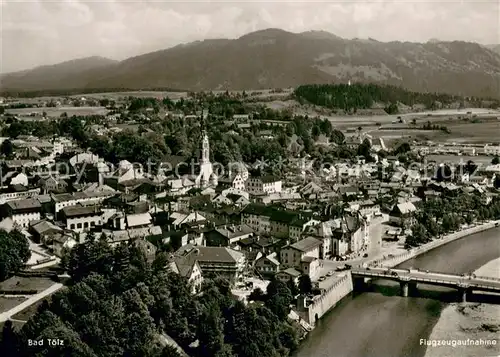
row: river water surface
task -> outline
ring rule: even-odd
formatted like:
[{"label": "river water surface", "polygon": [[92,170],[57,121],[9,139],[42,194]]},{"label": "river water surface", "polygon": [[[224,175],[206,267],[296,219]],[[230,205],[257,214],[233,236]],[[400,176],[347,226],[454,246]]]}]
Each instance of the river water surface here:
[{"label": "river water surface", "polygon": [[[432,287],[433,288],[419,287],[419,294],[424,297],[414,297],[404,298],[399,296],[399,284],[381,282],[382,286],[373,288],[378,291],[362,293],[352,297],[347,297],[319,321],[316,327],[303,342],[295,357],[423,357],[426,353],[426,346],[420,344],[420,339],[428,339],[444,308],[449,305],[446,300],[453,301],[456,292]],[[474,271],[500,256],[500,227],[466,237],[435,249],[400,265],[406,268],[411,267],[458,274]],[[425,298],[437,295],[439,299]],[[457,349],[455,356],[462,356]]]}]

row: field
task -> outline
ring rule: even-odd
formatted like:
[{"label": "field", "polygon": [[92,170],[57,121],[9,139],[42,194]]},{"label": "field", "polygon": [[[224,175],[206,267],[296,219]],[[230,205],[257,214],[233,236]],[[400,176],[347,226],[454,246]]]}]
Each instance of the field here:
[{"label": "field", "polygon": [[[25,323],[24,322],[16,321],[12,321],[12,324],[15,331],[19,331]],[[0,325],[0,329],[3,330],[3,325],[4,327],[5,322],[1,322]]]},{"label": "field", "polygon": [[466,142],[471,143],[500,143],[500,119],[495,121],[487,121],[476,123],[465,123],[455,122],[448,125],[452,133],[453,141],[460,143]]},{"label": "field", "polygon": [[128,92],[116,92],[96,93],[82,94],[70,96],[74,98],[78,98],[83,96],[86,98],[103,99],[118,100],[124,97],[132,96],[133,97],[144,98],[149,97],[160,98],[168,97],[173,100],[187,97],[188,93],[186,92],[179,92],[157,91],[132,91]]},{"label": "field", "polygon": [[0,290],[33,290],[42,291],[48,288],[54,284],[54,281],[48,278],[32,277],[19,277],[15,276],[8,279],[0,283]]},{"label": "field", "polygon": [[491,164],[492,158],[491,156],[470,156],[462,155],[464,156],[452,155],[430,155],[426,156],[427,163],[434,161],[438,163],[444,163],[453,164],[466,163],[470,160],[474,162],[477,165],[482,167],[479,168],[483,168]]},{"label": "field", "polygon": [[[349,130],[354,133],[358,127],[361,127],[363,132],[371,135],[374,139],[383,138],[386,143],[403,138],[413,140],[413,139],[428,140],[439,142],[480,144],[489,143],[500,143],[500,121],[500,111],[482,114],[476,114],[477,117],[459,114],[450,115],[449,111],[444,114],[434,114],[428,117],[427,113],[419,113],[398,115],[358,116],[332,116],[328,117],[334,127],[343,130]],[[444,126],[450,130],[450,134],[439,130],[421,130],[420,128],[429,121],[433,125]],[[399,123],[400,119],[405,123]]]},{"label": "field", "polygon": [[[48,117],[60,117],[62,113],[66,112],[68,116],[77,115],[106,115],[108,111],[105,107],[55,107],[57,108],[49,107],[45,107],[41,108],[31,108],[9,109],[5,112],[12,114],[20,116],[24,120],[40,120],[43,112],[46,112]],[[29,116],[34,113],[39,115],[37,116]]]},{"label": "field", "polygon": [[37,311],[38,307],[46,300],[50,299],[50,296],[46,298],[41,300],[40,300],[21,311],[11,317],[16,320],[26,321],[30,319]]}]

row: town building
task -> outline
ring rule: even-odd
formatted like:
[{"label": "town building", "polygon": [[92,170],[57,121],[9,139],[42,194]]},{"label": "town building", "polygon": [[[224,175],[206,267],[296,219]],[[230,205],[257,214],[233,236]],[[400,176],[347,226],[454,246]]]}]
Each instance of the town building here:
[{"label": "town building", "polygon": [[103,213],[101,209],[96,205],[84,206],[80,204],[75,206],[64,207],[61,212],[61,218],[64,225],[67,230],[70,230],[78,233],[88,231],[102,225],[102,221]]},{"label": "town building", "polygon": [[269,255],[262,255],[256,259],[255,264],[255,268],[261,275],[269,277],[274,275],[279,272],[280,264],[277,257],[277,253],[275,252]]},{"label": "town building", "polygon": [[401,226],[407,227],[411,226],[414,220],[414,214],[417,209],[413,203],[409,202],[403,202],[405,203],[400,203],[394,206],[394,207],[390,213],[389,218],[389,222]]},{"label": "town building", "polygon": [[310,213],[280,209],[272,206],[268,206],[260,204],[249,204],[243,209],[241,217],[241,222],[249,226],[258,234],[268,234],[282,238],[288,238],[294,242],[299,240],[305,228],[318,222],[312,218]]},{"label": "town building", "polygon": [[254,236],[254,231],[248,225],[243,224],[239,225],[226,225],[217,227],[205,233],[206,246],[220,246],[225,247],[230,246],[246,238]]},{"label": "town building", "polygon": [[249,177],[245,183],[246,191],[253,195],[268,195],[274,193],[278,193],[282,191],[282,180],[277,177],[268,175],[270,176]]},{"label": "town building", "polygon": [[178,257],[182,257],[198,262],[204,277],[210,277],[219,276],[227,279],[233,283],[241,277],[246,266],[245,254],[232,249],[224,247],[208,247],[188,245],[180,248],[175,254]]},{"label": "town building", "polygon": [[63,208],[73,206],[79,204],[98,204],[102,203],[105,199],[113,197],[117,192],[113,190],[104,190],[102,191],[95,191],[79,192],[75,192],[71,194],[68,193],[52,195],[51,194],[54,207],[54,212],[58,217],[58,214]]},{"label": "town building", "polygon": [[499,156],[500,154],[500,146],[498,145],[485,145],[484,147],[484,151],[485,155],[492,155]]},{"label": "town building", "polygon": [[29,199],[25,199],[10,201],[5,204],[6,215],[12,219],[14,223],[20,226],[25,228],[29,227],[30,222],[40,220],[41,216],[41,205],[39,201],[30,197]]},{"label": "town building", "polygon": [[290,245],[286,246],[281,250],[280,255],[280,260],[282,264],[285,268],[291,267],[301,269],[301,263],[305,257],[310,257],[314,258],[319,259],[320,255],[320,247],[323,243],[321,241],[312,237],[308,237]]},{"label": "town building", "polygon": [[202,271],[197,261],[187,258],[183,257],[179,257],[170,262],[169,266],[172,272],[174,272],[186,278],[187,278],[189,284],[191,285],[192,293],[195,294],[200,290],[203,280]]}]

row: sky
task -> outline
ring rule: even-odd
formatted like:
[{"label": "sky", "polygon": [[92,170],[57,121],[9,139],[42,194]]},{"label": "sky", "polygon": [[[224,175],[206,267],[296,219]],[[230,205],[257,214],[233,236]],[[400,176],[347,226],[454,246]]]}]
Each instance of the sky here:
[{"label": "sky", "polygon": [[0,0],[0,48],[1,52],[0,72],[4,73],[91,56],[101,56],[119,60],[183,43],[210,38],[236,38],[246,33],[272,27],[294,32],[313,30],[324,30],[345,38],[373,38],[380,41],[405,41],[424,42],[430,39],[471,41],[486,44],[500,43],[500,0],[428,0],[360,1],[356,0],[280,1],[244,0],[237,2],[232,1],[108,0]]}]

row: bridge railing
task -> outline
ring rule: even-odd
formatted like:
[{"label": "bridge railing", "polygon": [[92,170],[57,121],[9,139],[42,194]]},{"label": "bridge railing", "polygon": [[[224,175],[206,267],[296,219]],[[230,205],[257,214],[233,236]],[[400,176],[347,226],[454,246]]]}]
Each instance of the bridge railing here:
[{"label": "bridge railing", "polygon": [[[490,288],[495,286],[482,284],[479,280],[485,280],[500,283],[500,279],[490,278],[492,279],[481,279],[482,277],[471,278],[470,276],[464,276],[440,274],[451,278],[453,279],[434,279],[429,277],[423,276],[415,276],[410,273],[400,274],[403,271],[391,270],[391,272],[399,273],[396,275],[392,274],[389,272],[378,272],[367,270],[353,269],[350,274],[357,275],[361,275],[367,277],[377,277],[388,278],[396,280],[406,277],[416,281],[424,283],[427,282],[447,284],[456,284],[463,283],[472,284],[475,286],[487,287]],[[428,273],[429,275],[433,275],[433,273]]]}]

